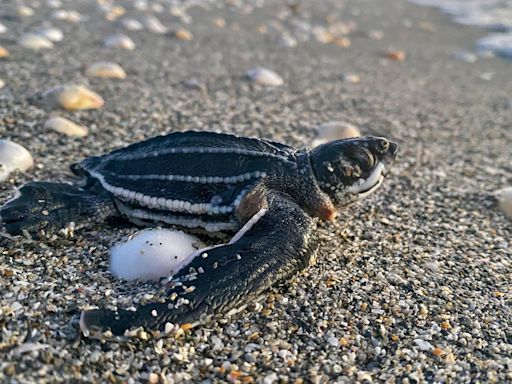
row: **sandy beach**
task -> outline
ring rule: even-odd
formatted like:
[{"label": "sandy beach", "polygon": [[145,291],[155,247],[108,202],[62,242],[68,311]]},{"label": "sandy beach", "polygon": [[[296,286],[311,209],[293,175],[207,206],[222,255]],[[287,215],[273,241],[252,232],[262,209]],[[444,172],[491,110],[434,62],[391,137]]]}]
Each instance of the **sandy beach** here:
[{"label": "sandy beach", "polygon": [[[38,240],[0,236],[0,382],[13,383],[102,382],[159,383],[351,383],[463,383],[512,381],[512,222],[498,209],[492,192],[512,184],[512,60],[479,57],[474,63],[459,60],[454,53],[469,49],[485,31],[455,24],[438,11],[399,0],[322,0],[291,7],[280,1],[218,1],[188,8],[184,17],[169,13],[170,1],[148,1],[148,9],[138,9],[133,1],[117,1],[127,12],[111,22],[95,1],[80,0],[56,2],[3,0],[0,4],[0,21],[8,30],[0,35],[0,43],[10,54],[0,60],[0,77],[6,84],[0,91],[0,137],[23,145],[31,152],[36,166],[26,172],[16,172],[0,184],[0,204],[13,196],[15,187],[32,180],[72,180],[69,164],[146,138],[175,131],[206,130],[267,138],[299,147],[310,146],[318,124],[338,120],[357,125],[363,134],[385,136],[400,144],[399,157],[381,189],[366,200],[343,211],[336,223],[320,223],[321,245],[317,263],[288,284],[272,290],[264,300],[229,318],[218,318],[182,334],[168,336],[149,332],[126,338],[87,339],[79,333],[79,310],[91,305],[128,307],[136,301],[158,299],[159,283],[131,283],[115,280],[109,271],[109,247],[140,229],[118,221],[78,231],[73,236]],[[35,104],[33,94],[61,84],[83,84],[103,97],[105,105],[98,110],[69,112]],[[63,30],[64,38],[50,49],[34,51],[16,43],[21,35],[46,22]],[[97,60],[120,63],[127,75],[124,80],[87,78],[83,71]],[[86,137],[69,137],[43,127],[50,116],[63,116],[90,129]],[[119,20],[154,15],[169,29],[165,34],[125,30]],[[273,70],[284,78],[283,86],[267,87],[252,84],[244,77],[248,69],[260,66]],[[338,23],[345,25],[344,42],[324,44],[312,35],[311,27]],[[117,32],[128,34],[136,44],[132,51],[105,47],[102,39]],[[55,9],[76,10],[84,19],[78,22],[55,19]],[[179,27],[192,33],[190,41],[174,36]],[[34,9],[32,16],[19,16],[21,4]],[[388,53],[403,51],[406,60],[393,60]],[[298,41],[294,48],[285,39],[289,33]],[[358,75],[360,82],[346,81],[346,74]]]}]

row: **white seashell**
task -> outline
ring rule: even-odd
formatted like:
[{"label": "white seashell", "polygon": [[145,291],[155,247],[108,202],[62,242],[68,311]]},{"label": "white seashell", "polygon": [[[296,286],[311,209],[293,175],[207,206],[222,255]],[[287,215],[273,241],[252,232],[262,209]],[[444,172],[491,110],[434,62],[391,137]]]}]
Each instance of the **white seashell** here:
[{"label": "white seashell", "polygon": [[253,82],[260,85],[269,86],[280,86],[284,83],[282,78],[278,74],[271,70],[261,67],[256,67],[247,71],[247,77]]},{"label": "white seashell", "polygon": [[27,6],[19,6],[17,9],[17,14],[22,17],[29,17],[33,16],[34,12],[33,9]]},{"label": "white seashell", "polygon": [[2,89],[5,85],[5,84],[4,80],[0,79],[0,89]]},{"label": "white seashell", "polygon": [[7,140],[0,140],[0,181],[4,181],[10,173],[17,169],[25,171],[31,168],[34,164],[33,159],[29,151],[21,145]]},{"label": "white seashell", "polygon": [[47,4],[48,7],[53,8],[59,8],[63,5],[62,4],[60,0],[47,0],[46,4]]},{"label": "white seashell", "polygon": [[36,29],[36,34],[40,35],[53,42],[58,42],[62,41],[63,37],[63,33],[60,29],[53,27],[39,27],[41,28]]},{"label": "white seashell", "polygon": [[135,31],[143,30],[144,28],[143,24],[137,20],[132,18],[125,18],[121,20],[121,24],[124,28],[128,30]]},{"label": "white seashell", "polygon": [[131,38],[126,35],[122,34],[113,34],[115,35],[108,36],[104,41],[105,46],[111,48],[117,48],[129,50],[133,50],[135,48],[135,44]]},{"label": "white seashell", "polygon": [[109,78],[124,79],[126,78],[126,73],[123,68],[119,65],[115,63],[111,62],[96,62],[87,68],[85,75],[89,77]]},{"label": "white seashell", "polygon": [[4,24],[0,23],[0,34],[2,34],[6,32],[7,32],[7,28]]},{"label": "white seashell", "polygon": [[33,33],[27,33],[22,35],[18,41],[19,44],[25,48],[36,50],[43,49],[49,49],[54,47],[53,43],[49,40],[43,36]]},{"label": "white seashell", "polygon": [[494,193],[498,201],[500,209],[512,220],[512,186],[510,186],[499,190]]},{"label": "white seashell", "polygon": [[357,137],[361,136],[359,129],[353,125],[346,122],[338,121],[330,121],[322,124],[316,127],[316,131],[317,135],[312,144],[313,147],[323,144],[330,141],[349,138]]},{"label": "white seashell", "polygon": [[56,116],[58,117],[53,117],[47,120],[44,125],[44,129],[50,129],[68,136],[81,137],[85,137],[88,133],[88,129],[85,127],[77,124],[65,118]]},{"label": "white seashell", "polygon": [[45,105],[50,108],[59,107],[68,110],[81,110],[101,108],[104,104],[104,100],[101,96],[85,87],[80,85],[65,85],[52,88],[43,93],[42,97]]},{"label": "white seashell", "polygon": [[180,231],[165,229],[143,230],[126,242],[115,245],[110,251],[110,268],[111,272],[115,277],[130,280],[157,280],[162,277],[167,277],[176,272],[193,259],[188,260],[187,256],[194,255],[198,248],[204,248],[204,244],[197,238],[184,232]]},{"label": "white seashell", "polygon": [[154,16],[147,16],[144,20],[144,25],[146,26],[147,30],[153,33],[158,34],[163,34],[167,33],[168,29],[163,25],[159,19]]}]

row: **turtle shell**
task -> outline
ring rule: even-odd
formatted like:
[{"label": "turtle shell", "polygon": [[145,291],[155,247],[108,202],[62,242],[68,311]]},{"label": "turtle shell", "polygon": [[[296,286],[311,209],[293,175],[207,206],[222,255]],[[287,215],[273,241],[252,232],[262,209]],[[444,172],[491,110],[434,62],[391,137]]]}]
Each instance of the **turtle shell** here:
[{"label": "turtle shell", "polygon": [[104,188],[116,198],[120,211],[130,218],[135,219],[164,222],[189,227],[202,227],[212,231],[231,229],[237,229],[238,225],[235,214],[237,206],[244,195],[262,178],[273,176],[277,177],[296,167],[295,156],[297,150],[292,147],[260,139],[246,138],[232,135],[206,132],[176,132],[131,145],[100,157],[92,157],[85,160],[79,165],[89,176],[98,180]]}]

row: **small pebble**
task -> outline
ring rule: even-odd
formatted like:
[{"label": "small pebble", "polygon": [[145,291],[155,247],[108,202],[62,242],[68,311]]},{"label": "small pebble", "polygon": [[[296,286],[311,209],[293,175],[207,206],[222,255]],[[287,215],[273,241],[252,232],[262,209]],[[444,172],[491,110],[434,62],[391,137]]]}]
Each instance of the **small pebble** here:
[{"label": "small pebble", "polygon": [[312,146],[315,147],[330,141],[335,140],[357,137],[361,136],[359,129],[355,126],[349,123],[341,121],[332,121],[321,124],[316,127],[316,138],[312,141]]},{"label": "small pebble", "polygon": [[62,86],[57,86],[44,92],[42,96],[43,102],[47,107],[52,108],[59,107],[68,110],[83,110],[100,108],[104,105],[104,101],[102,97],[96,93],[85,87],[80,85],[64,85]]},{"label": "small pebble", "polygon": [[174,33],[174,35],[177,39],[185,41],[191,41],[193,38],[193,36],[191,32],[185,29],[177,29]]},{"label": "small pebble", "polygon": [[0,142],[0,181],[4,181],[8,176],[11,173],[16,170],[25,171],[33,167],[34,164],[33,159],[29,151],[21,145],[7,140],[2,139]]},{"label": "small pebble", "polygon": [[18,41],[18,42],[22,47],[34,50],[47,49],[53,48],[53,43],[45,37],[41,35],[34,33],[27,33],[22,35]]},{"label": "small pebble", "polygon": [[7,32],[7,28],[4,24],[0,23],[0,34],[6,33]]},{"label": "small pebble", "polygon": [[497,191],[494,193],[498,201],[499,207],[512,221],[512,186],[511,186],[504,188]]},{"label": "small pebble", "polygon": [[0,79],[0,89],[2,89],[5,85],[5,83],[3,79]]},{"label": "small pebble", "polygon": [[85,72],[86,77],[112,78],[119,79],[126,79],[126,74],[123,68],[118,64],[111,62],[96,62],[89,66]]},{"label": "small pebble", "polygon": [[104,44],[106,47],[113,48],[117,48],[122,49],[131,50],[135,49],[135,44],[133,40],[129,37],[127,35],[121,34],[116,34],[108,36],[104,40]]},{"label": "small pebble", "polygon": [[53,117],[47,120],[44,125],[44,129],[50,129],[68,136],[81,137],[85,137],[88,133],[88,129],[85,127],[77,124],[65,118],[57,116],[58,117]]},{"label": "small pebble", "polygon": [[280,76],[275,72],[269,69],[261,67],[256,67],[248,70],[246,74],[249,80],[256,84],[267,86],[281,86],[284,82],[281,76]]}]

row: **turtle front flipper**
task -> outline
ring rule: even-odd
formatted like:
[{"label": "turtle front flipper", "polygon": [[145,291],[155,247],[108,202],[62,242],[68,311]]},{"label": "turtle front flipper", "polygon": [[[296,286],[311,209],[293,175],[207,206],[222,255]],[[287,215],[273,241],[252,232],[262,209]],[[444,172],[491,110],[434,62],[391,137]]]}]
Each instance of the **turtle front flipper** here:
[{"label": "turtle front flipper", "polygon": [[15,235],[21,234],[25,231],[34,236],[40,236],[43,232],[48,235],[56,232],[74,222],[76,228],[95,221],[102,220],[114,214],[116,209],[112,200],[104,190],[83,189],[69,184],[44,182],[31,182],[24,185],[17,191],[17,195],[0,208],[0,221],[5,227],[8,233]]},{"label": "turtle front flipper", "polygon": [[116,312],[103,309],[95,309],[82,312],[80,326],[84,334],[88,335],[90,330],[110,330],[115,334],[123,334],[125,330],[141,326],[151,329],[164,330],[166,323],[187,323],[197,321],[202,314],[210,314],[224,312],[251,302],[264,291],[278,282],[286,280],[307,266],[317,251],[316,222],[293,202],[278,194],[270,192],[263,194],[263,200],[255,205],[260,208],[229,243],[198,251],[197,256],[175,276],[182,284],[169,290],[166,302],[152,303],[138,307],[136,311],[120,310]]}]

